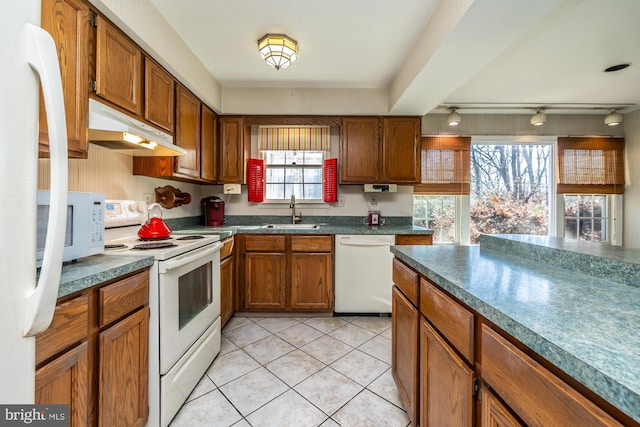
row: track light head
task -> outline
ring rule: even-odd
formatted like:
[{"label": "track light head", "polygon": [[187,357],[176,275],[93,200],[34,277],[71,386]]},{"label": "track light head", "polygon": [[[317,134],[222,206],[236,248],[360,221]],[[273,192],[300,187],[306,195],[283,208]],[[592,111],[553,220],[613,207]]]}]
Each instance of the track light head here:
[{"label": "track light head", "polygon": [[606,125],[611,126],[615,126],[621,124],[623,120],[623,116],[614,109],[612,109],[610,113],[605,117],[604,122]]},{"label": "track light head", "polygon": [[531,125],[536,126],[540,126],[545,124],[546,120],[546,114],[545,114],[543,109],[538,109],[535,114],[531,117],[530,121]]},{"label": "track light head", "polygon": [[455,126],[459,125],[461,121],[461,117],[459,113],[456,112],[456,108],[451,108],[451,112],[448,116],[447,121],[449,126]]}]

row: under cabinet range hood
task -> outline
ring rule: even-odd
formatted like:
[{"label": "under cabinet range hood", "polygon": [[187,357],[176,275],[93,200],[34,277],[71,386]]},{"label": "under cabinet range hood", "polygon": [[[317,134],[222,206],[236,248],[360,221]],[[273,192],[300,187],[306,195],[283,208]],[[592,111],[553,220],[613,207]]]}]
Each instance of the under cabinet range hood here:
[{"label": "under cabinet range hood", "polygon": [[89,102],[89,118],[88,141],[94,144],[121,151],[127,155],[148,157],[155,156],[177,156],[186,154],[186,150],[173,144],[172,136],[95,100],[90,97]]},{"label": "under cabinet range hood", "polygon": [[397,192],[397,184],[364,184],[363,189],[364,193],[390,192]]}]

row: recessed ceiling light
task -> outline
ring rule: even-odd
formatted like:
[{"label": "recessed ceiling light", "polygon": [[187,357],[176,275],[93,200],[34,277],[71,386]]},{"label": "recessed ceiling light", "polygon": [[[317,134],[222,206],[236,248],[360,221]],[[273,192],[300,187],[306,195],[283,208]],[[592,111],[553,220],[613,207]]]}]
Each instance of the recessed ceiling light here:
[{"label": "recessed ceiling light", "polygon": [[622,70],[627,68],[632,64],[628,63],[622,63],[620,64],[614,65],[604,69],[604,72],[613,72]]}]

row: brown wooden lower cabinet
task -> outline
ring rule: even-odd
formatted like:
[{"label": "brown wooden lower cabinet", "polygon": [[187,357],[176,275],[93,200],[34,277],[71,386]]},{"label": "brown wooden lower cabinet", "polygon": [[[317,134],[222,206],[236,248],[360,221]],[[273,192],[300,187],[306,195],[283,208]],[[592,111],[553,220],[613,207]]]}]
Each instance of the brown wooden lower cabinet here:
[{"label": "brown wooden lower cabinet", "polygon": [[333,236],[322,235],[245,235],[242,263],[242,309],[250,311],[312,311],[325,312],[333,310]]},{"label": "brown wooden lower cabinet", "polygon": [[149,307],[144,308],[128,316],[113,326],[100,333],[99,340],[99,426],[107,427],[114,426],[123,426],[140,427],[145,424],[148,414],[148,376],[140,373],[148,372],[149,314]]},{"label": "brown wooden lower cabinet", "polygon": [[[551,426],[576,427],[614,427],[639,425],[608,405],[588,398],[566,381],[546,368],[546,361],[531,351],[525,353],[516,339],[497,329],[484,318],[440,287],[415,271],[399,260],[394,259],[394,282],[412,293],[415,281],[411,274],[420,278],[419,299],[419,313],[413,313],[414,306],[398,288],[394,286],[392,314],[392,373],[410,418],[417,412],[418,423],[412,418],[413,425],[418,424],[422,427],[472,427],[547,427]],[[412,378],[414,338],[414,320],[420,317],[418,339],[420,351],[417,355],[418,372]],[[412,387],[414,378],[419,379],[418,404],[414,410]]]},{"label": "brown wooden lower cabinet", "polygon": [[235,237],[232,236],[222,240],[223,246],[220,251],[220,257],[221,261],[220,268],[220,307],[221,327],[224,327],[234,313],[235,303],[234,298],[236,291],[235,281],[236,273],[235,267],[236,265],[234,253]]},{"label": "brown wooden lower cabinet", "polygon": [[244,261],[245,281],[244,308],[258,310],[284,310],[286,307],[285,283],[286,265],[286,253],[268,253],[246,253]]},{"label": "brown wooden lower cabinet", "polygon": [[419,343],[418,339],[419,313],[417,309],[402,293],[398,287],[394,286],[392,292],[392,374],[402,401],[413,426],[417,424],[418,418],[419,379],[418,375]]},{"label": "brown wooden lower cabinet", "polygon": [[496,397],[496,396],[492,394],[486,386],[481,387],[481,414],[482,418],[481,427],[524,427]]},{"label": "brown wooden lower cabinet", "polygon": [[474,423],[474,403],[473,392],[474,372],[465,362],[423,318],[420,325],[420,426],[430,426],[472,427]]},{"label": "brown wooden lower cabinet", "polygon": [[598,427],[622,425],[562,380],[517,348],[506,339],[486,325],[482,325],[482,375],[484,380],[500,397],[528,426],[540,426],[559,425],[568,427],[591,426]]},{"label": "brown wooden lower cabinet", "polygon": [[149,316],[148,299],[149,271],[141,272],[102,286],[98,285],[71,296],[58,304],[50,328],[36,337],[36,359],[35,404],[70,404],[70,427],[99,426],[144,426],[148,417],[148,332]]},{"label": "brown wooden lower cabinet", "polygon": [[69,404],[70,427],[89,426],[89,411],[90,405],[89,398],[90,394],[89,387],[90,380],[89,371],[87,342],[83,342],[35,371],[35,403]]}]

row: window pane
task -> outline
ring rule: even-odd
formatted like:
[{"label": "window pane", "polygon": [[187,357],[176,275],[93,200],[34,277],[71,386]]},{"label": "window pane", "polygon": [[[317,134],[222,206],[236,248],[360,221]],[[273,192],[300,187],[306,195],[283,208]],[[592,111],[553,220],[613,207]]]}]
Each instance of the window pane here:
[{"label": "window pane", "polygon": [[564,196],[565,206],[565,217],[570,217],[574,218],[577,217],[578,209],[578,197],[576,196],[570,196],[566,195]]},{"label": "window pane", "polygon": [[285,151],[266,151],[266,163],[269,164],[277,164],[281,165],[285,164]]},{"label": "window pane", "polygon": [[300,164],[304,164],[303,160],[304,158],[304,152],[292,151],[285,151],[286,155],[285,159],[285,163],[291,165]]},{"label": "window pane", "polygon": [[577,220],[575,219],[570,219],[566,218],[565,221],[565,238],[573,239],[577,239]]},{"label": "window pane", "polygon": [[579,216],[582,218],[590,218],[593,216],[592,203],[592,198],[589,196],[579,196]]},{"label": "window pane", "polygon": [[322,165],[323,159],[323,152],[321,151],[306,151],[305,154],[305,164],[308,165]]},{"label": "window pane", "polygon": [[282,199],[286,198],[284,184],[278,184],[280,185],[273,184],[270,184],[266,185],[266,198],[269,199]]},{"label": "window pane", "polygon": [[275,168],[271,167],[266,169],[266,182],[269,183],[283,183],[284,181],[284,168]]},{"label": "window pane", "polygon": [[322,199],[322,184],[308,184],[304,186],[304,193],[305,191],[304,198],[307,199]]},{"label": "window pane", "polygon": [[285,175],[285,179],[287,183],[302,183],[303,181],[303,174],[301,169],[295,168],[287,168],[286,171]]},{"label": "window pane", "polygon": [[471,184],[470,229],[471,243],[478,243],[480,234],[523,234],[548,235],[548,194],[551,145],[514,145],[471,145],[471,169],[472,177]]},{"label": "window pane", "polygon": [[303,173],[304,177],[304,182],[307,183],[322,183],[322,170],[318,168],[319,169],[312,169],[306,168]]}]

